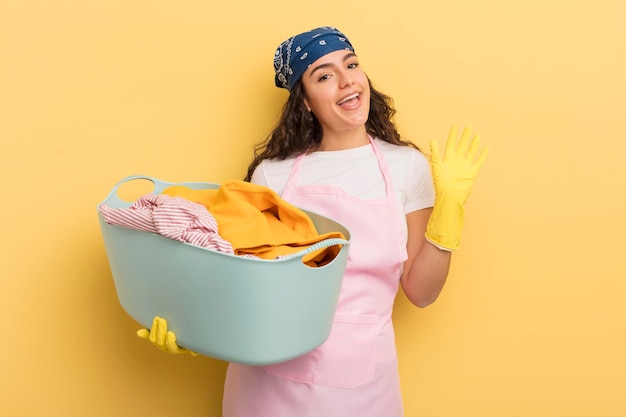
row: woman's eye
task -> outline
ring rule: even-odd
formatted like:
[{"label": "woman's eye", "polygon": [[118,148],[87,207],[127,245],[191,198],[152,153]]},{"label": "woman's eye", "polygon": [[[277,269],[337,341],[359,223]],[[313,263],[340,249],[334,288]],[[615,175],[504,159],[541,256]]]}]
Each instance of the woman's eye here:
[{"label": "woman's eye", "polygon": [[360,65],[356,62],[348,64],[348,68],[351,69],[357,68]]},{"label": "woman's eye", "polygon": [[319,79],[319,81],[324,81],[330,78],[330,75],[326,74],[324,75],[322,75]]}]

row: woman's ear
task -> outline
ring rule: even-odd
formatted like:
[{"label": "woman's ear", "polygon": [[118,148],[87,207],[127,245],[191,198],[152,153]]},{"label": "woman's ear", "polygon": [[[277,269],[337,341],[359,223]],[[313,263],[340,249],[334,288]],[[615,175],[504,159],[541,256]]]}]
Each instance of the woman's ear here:
[{"label": "woman's ear", "polygon": [[303,101],[306,107],[308,112],[310,113],[311,112],[311,108],[306,97],[305,99],[304,97]]}]

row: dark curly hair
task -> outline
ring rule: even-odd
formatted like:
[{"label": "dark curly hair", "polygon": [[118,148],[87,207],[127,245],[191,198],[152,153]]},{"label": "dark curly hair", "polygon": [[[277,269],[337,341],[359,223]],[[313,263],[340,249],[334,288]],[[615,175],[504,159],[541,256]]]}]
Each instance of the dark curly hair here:
[{"label": "dark curly hair", "polygon": [[[254,158],[248,167],[244,181],[250,181],[253,173],[257,166],[265,159],[284,159],[295,156],[315,148],[322,142],[322,129],[320,123],[313,114],[309,112],[304,103],[305,91],[300,79],[292,89],[289,97],[283,107],[281,116],[277,125],[264,141],[256,145],[254,149]],[[417,148],[413,143],[402,140],[392,120],[396,112],[392,98],[376,90],[368,78],[370,90],[370,109],[366,126],[367,133],[374,137],[392,144]]]}]

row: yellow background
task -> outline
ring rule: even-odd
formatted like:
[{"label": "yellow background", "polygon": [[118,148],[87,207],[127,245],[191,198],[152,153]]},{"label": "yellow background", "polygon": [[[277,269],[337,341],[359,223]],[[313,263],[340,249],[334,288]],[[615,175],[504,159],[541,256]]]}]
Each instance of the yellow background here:
[{"label": "yellow background", "polygon": [[626,137],[626,7],[621,0],[435,1],[321,0],[314,2],[112,0],[0,1],[0,76],[1,272],[0,415],[11,417],[58,416],[219,416],[225,364],[216,360],[165,355],[134,336],[138,325],[124,313],[117,301],[94,209],[119,179],[136,172],[169,181],[219,181],[242,177],[253,147],[273,126],[287,93],[273,87],[272,58],[276,44],[292,34],[324,24],[336,25],[348,34],[375,85],[396,99],[401,133],[425,149],[431,137],[444,142],[449,125],[471,123],[493,149],[469,201],[462,248],[455,256],[448,283],[438,302],[424,310],[411,307],[401,294],[395,313],[406,416],[454,417],[626,417],[626,195]]}]

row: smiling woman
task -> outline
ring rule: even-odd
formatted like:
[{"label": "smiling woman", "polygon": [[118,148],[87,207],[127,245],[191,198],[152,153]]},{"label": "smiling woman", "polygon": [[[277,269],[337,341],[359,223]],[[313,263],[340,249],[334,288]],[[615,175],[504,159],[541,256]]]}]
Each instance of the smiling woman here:
[{"label": "smiling woman", "polygon": [[[403,415],[392,315],[393,305],[400,285],[413,304],[424,308],[437,298],[446,280],[452,251],[457,249],[463,222],[463,207],[479,169],[486,157],[485,151],[475,160],[479,146],[478,137],[465,128],[457,147],[457,129],[452,129],[443,160],[439,157],[437,146],[433,146],[432,177],[427,158],[412,144],[402,140],[392,120],[395,112],[391,98],[376,90],[360,66],[352,44],[344,34],[332,27],[321,27],[292,37],[280,44],[275,54],[275,85],[291,91],[278,124],[264,143],[256,148],[255,157],[248,169],[246,180],[269,187],[295,206],[330,217],[346,226],[352,236],[349,256],[333,325],[329,338],[315,350],[293,360],[273,365],[258,367],[233,363],[229,365],[224,392],[223,417],[267,417],[322,416],[399,417]],[[172,351],[179,351],[178,346],[170,346]]]},{"label": "smiling woman", "polygon": [[[368,144],[368,139],[365,128],[369,113],[369,100],[370,92],[369,83],[366,75],[359,65],[357,57],[353,52],[339,50],[327,54],[319,59],[304,72],[302,79],[302,86],[305,92],[304,102],[307,108],[318,120],[324,133],[323,147],[317,149],[326,151],[346,149]],[[352,133],[347,137],[346,132]]]}]

